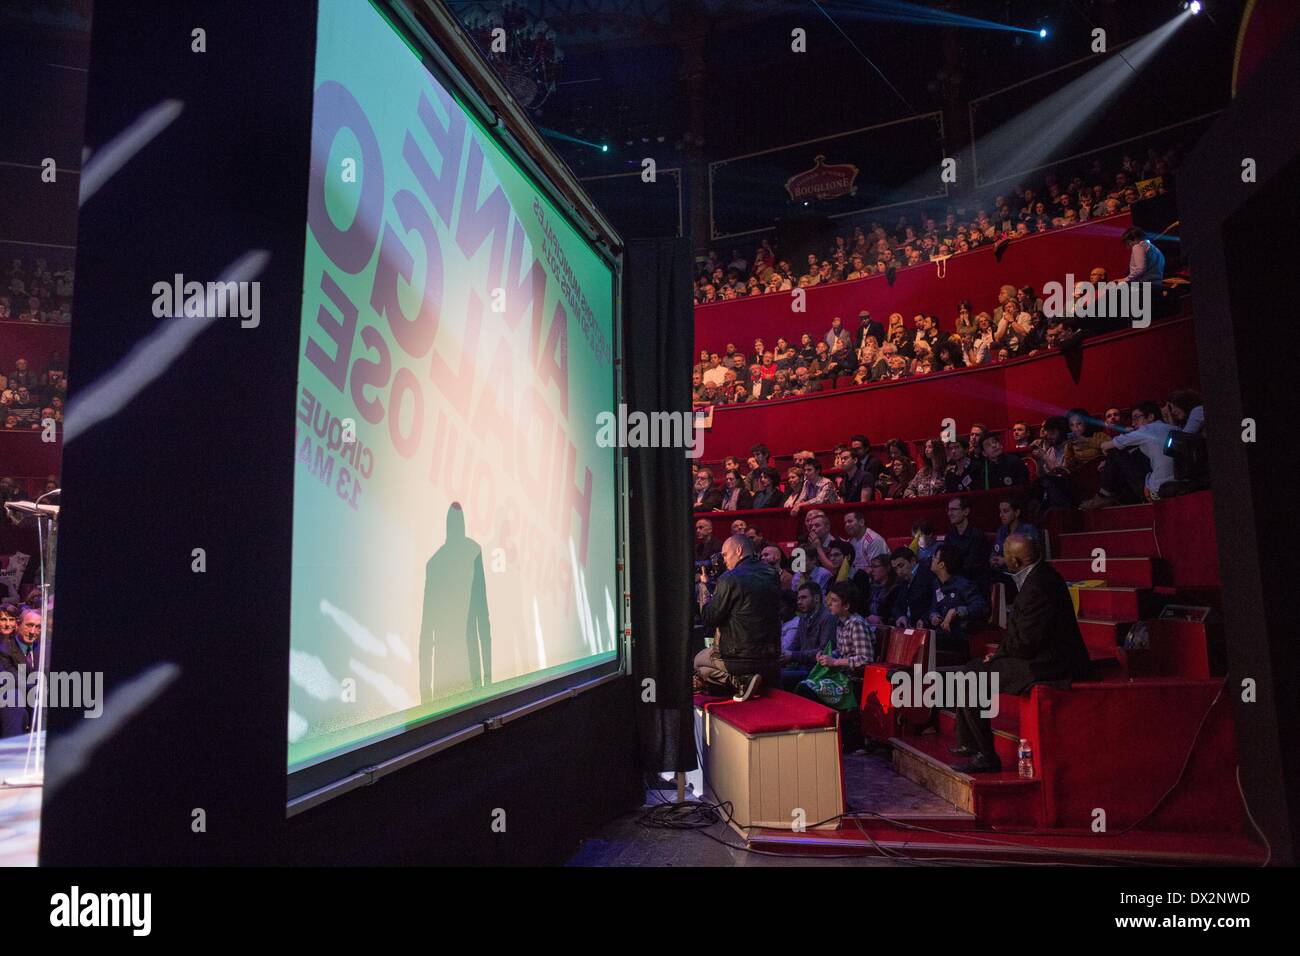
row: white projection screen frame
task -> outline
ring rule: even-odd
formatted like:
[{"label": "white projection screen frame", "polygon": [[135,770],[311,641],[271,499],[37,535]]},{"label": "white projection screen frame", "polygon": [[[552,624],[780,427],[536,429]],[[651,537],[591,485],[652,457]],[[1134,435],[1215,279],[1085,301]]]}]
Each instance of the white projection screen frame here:
[{"label": "white projection screen frame", "polygon": [[515,103],[444,6],[427,0],[320,0],[317,28],[311,184],[304,265],[296,419],[288,777],[290,815],[625,674],[628,663],[625,461],[620,449],[597,447],[595,414],[621,405],[621,240]]}]

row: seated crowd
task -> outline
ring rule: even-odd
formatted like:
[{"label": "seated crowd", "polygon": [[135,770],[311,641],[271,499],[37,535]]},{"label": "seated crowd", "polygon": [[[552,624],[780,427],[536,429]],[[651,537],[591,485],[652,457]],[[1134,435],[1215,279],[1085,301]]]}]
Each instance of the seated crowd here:
[{"label": "seated crowd", "polygon": [[0,372],[0,428],[6,431],[23,430],[40,430],[45,419],[51,419],[57,423],[62,423],[67,395],[66,364],[59,353],[55,353],[41,372],[32,369],[26,358],[18,357],[9,373]]},{"label": "seated crowd", "polygon": [[57,324],[68,324],[71,320],[71,305],[73,286],[73,273],[71,269],[51,269],[44,258],[33,260],[13,259],[10,266],[0,277],[0,321],[14,321]]},{"label": "seated crowd", "polygon": [[1135,202],[1167,192],[1176,152],[1149,150],[1143,161],[1125,154],[1118,170],[1107,172],[1097,158],[1076,174],[1048,172],[1040,184],[1018,184],[1011,193],[969,206],[956,204],[935,217],[923,208],[914,218],[903,212],[891,230],[879,221],[856,227],[851,235],[835,235],[831,247],[806,253],[806,269],[800,273],[764,239],[754,254],[752,264],[736,249],[727,263],[711,252],[695,282],[696,302],[704,304],[868,277],[920,263],[1127,211]]},{"label": "seated crowd", "polygon": [[[1051,508],[1093,508],[1152,500],[1181,491],[1172,458],[1165,453],[1167,438],[1175,429],[1194,436],[1204,429],[1204,412],[1196,392],[1177,389],[1163,405],[1143,400],[1131,410],[1127,428],[1121,408],[1109,407],[1100,421],[1081,408],[1048,419],[1036,429],[1017,421],[1004,436],[977,423],[964,443],[929,439],[917,444],[920,460],[912,460],[910,443],[897,439],[886,443],[884,456],[876,456],[866,435],[856,435],[834,449],[835,468],[825,471],[813,452],[801,452],[783,479],[765,445],[754,445],[745,471],[734,457],[726,459],[723,486],[715,486],[712,468],[697,465],[694,482],[695,558],[701,568],[722,548],[712,514],[779,507],[804,520],[795,544],[767,540],[741,516],[729,521],[724,537],[747,536],[758,559],[777,571],[782,593],[782,684],[794,688],[817,662],[856,675],[876,654],[874,627],[888,626],[934,628],[939,650],[958,657],[968,652],[967,628],[989,620],[993,585],[1003,585],[1008,602],[1017,588],[1004,552],[1012,534],[1040,554],[1045,550],[1039,523]],[[866,509],[843,512],[843,532],[837,536],[823,504],[859,504],[899,497],[946,498],[944,522],[916,521],[909,543],[894,548],[869,525]],[[966,491],[1002,489],[997,530],[975,527]],[[1100,488],[1084,501],[1082,488]],[[833,654],[823,653],[834,634]],[[1034,462],[1033,476],[1024,461]]]},{"label": "seated crowd", "polygon": [[[1094,267],[1085,281],[1077,282],[1072,299],[1064,303],[1063,315],[1048,317],[1042,300],[1032,286],[1003,285],[990,297],[995,302],[990,311],[976,311],[969,301],[960,302],[950,333],[941,333],[939,317],[932,313],[915,313],[909,330],[901,313],[890,314],[887,326],[874,319],[869,311],[860,311],[856,330],[848,328],[840,316],[833,317],[825,334],[802,331],[797,345],[782,336],[771,347],[762,338],[755,339],[750,352],[741,352],[733,342],[720,352],[702,349],[692,373],[692,403],[700,406],[738,404],[809,395],[831,388],[875,384],[1004,361],[1077,344],[1086,336],[1125,327],[1129,321],[1121,317],[1094,317],[1091,310],[1077,307],[1085,298],[1094,297],[1100,284],[1112,281],[1104,267]],[[1134,264],[1121,282],[1161,282],[1164,259],[1139,228],[1123,234]]]}]

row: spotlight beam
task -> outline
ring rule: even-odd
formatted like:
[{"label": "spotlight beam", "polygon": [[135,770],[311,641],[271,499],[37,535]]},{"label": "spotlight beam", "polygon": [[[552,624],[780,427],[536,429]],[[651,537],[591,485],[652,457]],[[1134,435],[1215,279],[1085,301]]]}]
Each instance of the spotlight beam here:
[{"label": "spotlight beam", "polygon": [[586,146],[601,152],[608,152],[607,145],[586,140],[545,127],[538,127],[540,132],[549,137]]},{"label": "spotlight beam", "polygon": [[979,185],[983,186],[1014,178],[1024,170],[1039,167],[1049,158],[1059,155],[1096,123],[1113,102],[1189,18],[1181,14],[1137,41],[1126,50],[1127,56],[1117,54],[977,141],[974,145],[976,160],[981,168]]},{"label": "spotlight beam", "polygon": [[844,15],[854,18],[932,26],[990,30],[1040,36],[1040,28],[1026,28],[923,6],[903,0],[869,0],[865,3],[835,4]]},{"label": "spotlight beam", "polygon": [[854,42],[825,9],[818,0],[812,0],[813,4],[844,38],[861,58],[866,61],[889,88],[905,105],[911,114],[915,115],[917,111],[881,70]]}]

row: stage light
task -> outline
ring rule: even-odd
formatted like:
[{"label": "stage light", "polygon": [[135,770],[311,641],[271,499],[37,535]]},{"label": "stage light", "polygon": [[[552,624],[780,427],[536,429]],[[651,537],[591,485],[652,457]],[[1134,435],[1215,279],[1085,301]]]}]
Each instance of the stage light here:
[{"label": "stage light", "polygon": [[1183,2],[1183,9],[1190,12],[1193,15],[1198,15],[1202,9],[1202,3],[1198,0],[1191,0],[1191,2]]},{"label": "stage light", "polygon": [[608,145],[606,144],[602,144],[601,147],[601,151],[607,153],[609,149]]},{"label": "stage light", "polygon": [[1045,28],[1040,29],[1038,34],[1041,39],[1045,39],[1048,35],[1048,30]]}]

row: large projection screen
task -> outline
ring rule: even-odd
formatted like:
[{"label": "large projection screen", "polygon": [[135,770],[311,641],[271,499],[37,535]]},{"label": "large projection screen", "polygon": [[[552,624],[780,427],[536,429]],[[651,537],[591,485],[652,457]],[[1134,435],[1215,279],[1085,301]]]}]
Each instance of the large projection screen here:
[{"label": "large projection screen", "polygon": [[299,354],[294,489],[288,767],[292,775],[377,746],[428,739],[479,712],[484,702],[510,703],[588,669],[621,665],[619,451],[596,444],[596,414],[616,407],[616,260],[590,243],[507,146],[482,125],[455,78],[438,73],[381,9],[363,0],[319,0],[312,161]]}]

